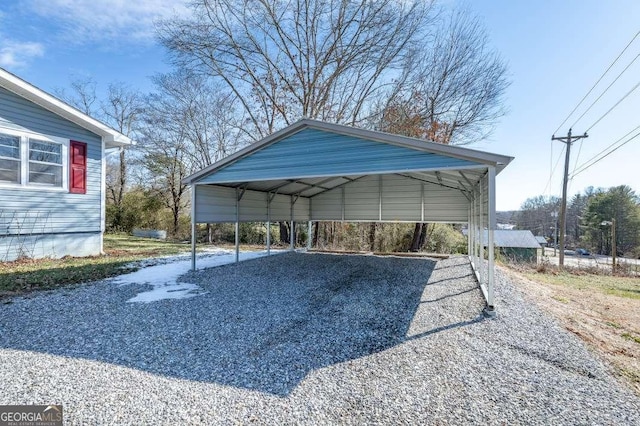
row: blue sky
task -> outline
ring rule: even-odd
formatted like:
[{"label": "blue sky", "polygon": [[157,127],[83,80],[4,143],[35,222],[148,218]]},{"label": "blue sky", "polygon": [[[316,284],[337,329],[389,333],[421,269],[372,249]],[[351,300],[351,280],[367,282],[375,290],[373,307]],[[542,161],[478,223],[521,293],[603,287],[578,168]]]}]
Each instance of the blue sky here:
[{"label": "blue sky", "polygon": [[[489,140],[477,144],[473,147],[517,157],[498,177],[498,210],[517,209],[526,198],[538,195],[560,195],[563,158],[550,179],[550,172],[560,155],[563,144],[550,141],[551,135],[640,28],[640,3],[636,0],[555,0],[535,1],[475,0],[463,4],[482,18],[493,45],[508,64],[512,84],[506,96],[507,114],[500,122]],[[92,77],[103,91],[111,82],[120,81],[143,91],[151,90],[150,76],[168,70],[163,50],[154,42],[154,20],[186,12],[182,0],[4,0],[0,6],[0,65],[46,91],[67,87],[71,79]],[[571,180],[569,193],[574,194],[588,186],[603,187],[625,184],[640,192],[640,136]],[[588,132],[590,137],[572,147],[571,171],[640,124],[640,87]],[[640,58],[574,127],[574,134],[581,134],[636,84],[640,82]],[[640,36],[572,118],[557,133],[565,136],[569,127],[624,67],[640,53]]]}]

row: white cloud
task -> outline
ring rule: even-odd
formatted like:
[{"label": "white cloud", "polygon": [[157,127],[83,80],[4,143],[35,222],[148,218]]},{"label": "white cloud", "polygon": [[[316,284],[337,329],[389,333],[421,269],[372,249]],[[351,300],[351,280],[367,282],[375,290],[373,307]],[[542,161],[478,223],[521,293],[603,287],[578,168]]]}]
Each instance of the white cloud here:
[{"label": "white cloud", "polygon": [[99,42],[125,40],[129,42],[152,42],[154,35],[154,22],[159,19],[164,19],[188,13],[187,0],[49,0],[45,1],[37,0],[26,0],[28,7],[34,12],[44,18],[51,19],[53,24],[63,28],[62,36],[66,39],[81,43],[86,42]]},{"label": "white cloud", "polygon": [[35,42],[22,42],[4,39],[0,41],[0,66],[8,68],[12,68],[26,66],[29,61],[36,57],[44,56],[44,48],[42,44]]}]

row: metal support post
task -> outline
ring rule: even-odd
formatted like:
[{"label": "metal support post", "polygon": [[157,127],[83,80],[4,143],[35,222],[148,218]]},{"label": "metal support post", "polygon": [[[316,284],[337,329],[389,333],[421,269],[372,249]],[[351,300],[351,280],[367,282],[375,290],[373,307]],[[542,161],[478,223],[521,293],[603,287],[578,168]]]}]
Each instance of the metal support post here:
[{"label": "metal support post", "polygon": [[425,193],[424,182],[421,182],[421,222],[424,222],[425,220]]},{"label": "metal support post", "polygon": [[379,221],[382,221],[382,204],[383,184],[383,180],[382,175],[378,175],[379,192],[378,197],[379,195]]},{"label": "metal support post", "polygon": [[612,218],[611,228],[612,244],[612,269],[614,275],[616,271],[617,244],[616,241],[616,219]]},{"label": "metal support post", "polygon": [[471,220],[471,205],[469,205],[468,209],[468,213],[467,232],[467,237],[468,255],[470,255],[471,251],[471,238],[470,234]]},{"label": "metal support post", "polygon": [[471,246],[470,257],[475,271],[476,264],[475,253],[476,253],[475,236],[476,229],[475,228],[475,203],[476,201],[475,192],[474,190],[472,195],[471,210],[471,222],[469,231],[469,235],[471,240]]},{"label": "metal support post", "polygon": [[196,209],[196,190],[197,186],[194,184],[191,189],[191,270],[194,271],[196,270],[196,247],[197,240]]},{"label": "metal support post", "polygon": [[307,250],[311,250],[312,246],[312,221],[308,221],[308,225],[307,242]]},{"label": "metal support post", "polygon": [[494,307],[494,283],[495,279],[494,248],[494,231],[497,225],[496,222],[496,198],[495,183],[496,171],[495,167],[491,166],[488,171],[488,243],[488,270],[487,293],[487,311],[490,315]]},{"label": "metal support post", "polygon": [[295,232],[294,211],[294,203],[295,203],[293,194],[292,196],[291,194],[290,216],[290,250],[293,251],[295,250]]},{"label": "metal support post", "polygon": [[267,233],[266,237],[267,255],[270,255],[271,245],[271,237],[270,233],[271,227],[271,194],[267,192],[267,214],[266,233]]},{"label": "metal support post", "polygon": [[475,227],[475,233],[476,231],[475,240],[476,245],[475,256],[475,261],[476,271],[478,274],[478,279],[480,283],[479,269],[480,255],[480,227],[479,204],[479,191],[478,193],[478,197],[476,200],[477,206],[476,204]]},{"label": "metal support post", "polygon": [[235,233],[235,262],[238,263],[239,261],[239,201],[240,203],[238,187],[237,189],[236,187],[236,210]]},{"label": "metal support post", "polygon": [[482,284],[486,283],[485,277],[484,252],[485,239],[484,238],[484,190],[483,179],[481,179],[479,185],[479,235],[479,252],[480,256],[479,261],[479,271],[480,279]]},{"label": "metal support post", "polygon": [[469,230],[470,244],[471,248],[469,254],[471,260],[475,269],[475,191],[472,195],[472,199],[470,207],[471,215],[471,220]]}]

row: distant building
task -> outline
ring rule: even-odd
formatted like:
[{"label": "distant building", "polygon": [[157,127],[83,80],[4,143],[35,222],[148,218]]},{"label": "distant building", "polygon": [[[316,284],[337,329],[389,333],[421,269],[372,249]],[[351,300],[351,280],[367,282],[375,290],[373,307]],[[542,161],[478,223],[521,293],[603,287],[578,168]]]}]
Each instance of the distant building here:
[{"label": "distant building", "polygon": [[545,237],[541,236],[535,236],[536,240],[541,246],[542,247],[546,247],[548,243],[547,239]]},{"label": "distant building", "polygon": [[[494,244],[503,258],[508,261],[523,262],[537,262],[537,258],[538,250],[541,246],[536,237],[528,230],[503,230],[499,229],[494,231]],[[484,246],[486,249],[488,238],[487,232],[485,229],[483,239]],[[466,229],[461,230],[465,236],[469,233]]]},{"label": "distant building", "polygon": [[[495,246],[499,248],[500,255],[507,261],[524,262],[537,262],[537,252],[541,247],[535,236],[528,230],[495,230],[494,237]],[[485,248],[486,246],[486,236],[485,238]]]}]

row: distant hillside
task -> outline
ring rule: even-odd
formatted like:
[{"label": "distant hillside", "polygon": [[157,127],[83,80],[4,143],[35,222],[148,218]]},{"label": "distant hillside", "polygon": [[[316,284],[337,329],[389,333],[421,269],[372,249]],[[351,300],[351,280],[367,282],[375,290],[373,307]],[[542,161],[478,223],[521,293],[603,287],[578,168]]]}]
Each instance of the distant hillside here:
[{"label": "distant hillside", "polygon": [[516,222],[516,217],[519,212],[520,211],[516,210],[514,211],[497,211],[496,214],[496,219],[497,223],[510,224],[515,224]]}]

